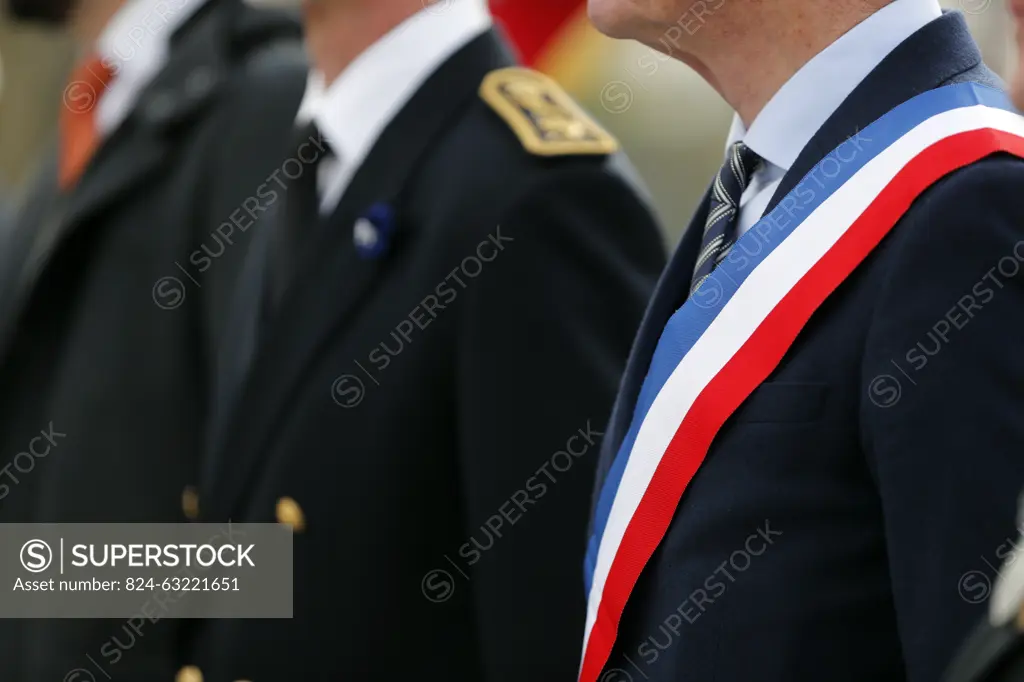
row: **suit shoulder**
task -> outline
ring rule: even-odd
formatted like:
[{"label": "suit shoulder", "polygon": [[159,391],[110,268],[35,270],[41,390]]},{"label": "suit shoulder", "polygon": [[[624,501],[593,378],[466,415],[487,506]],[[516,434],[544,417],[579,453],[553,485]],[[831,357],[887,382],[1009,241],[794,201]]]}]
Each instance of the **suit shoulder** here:
[{"label": "suit shoulder", "polygon": [[446,203],[452,201],[461,208],[498,214],[528,196],[548,195],[567,201],[587,201],[596,187],[621,186],[645,205],[650,201],[649,193],[624,152],[539,154],[528,151],[517,136],[486,104],[478,100],[460,118],[457,124],[451,127],[429,154],[419,173],[422,196],[427,203]]},{"label": "suit shoulder", "polygon": [[441,215],[458,214],[453,224],[490,224],[527,199],[548,196],[552,202],[587,204],[596,195],[611,188],[617,201],[649,208],[648,193],[619,146],[618,142],[579,108],[565,92],[544,75],[518,68],[493,71],[483,78],[456,117],[434,143],[417,172],[416,189],[410,194],[423,211]]},{"label": "suit shoulder", "polygon": [[[1024,230],[1024,204],[1019,197],[1019,189],[1024,183],[1024,160],[1004,154],[997,154],[980,160],[946,175],[918,196],[879,248],[877,258],[880,292],[883,298],[876,312],[894,323],[904,320],[908,297],[916,297],[918,303],[949,298],[955,301],[981,277],[998,267],[1005,257],[1024,258]],[[930,291],[927,297],[920,298],[922,289]]]},{"label": "suit shoulder", "polygon": [[228,29],[228,56],[233,71],[232,79],[242,87],[255,90],[263,95],[273,96],[282,89],[290,92],[297,88],[304,89],[308,72],[308,61],[302,38],[302,30],[297,18],[290,13],[246,6],[233,16],[234,21]]},{"label": "suit shoulder", "polygon": [[513,136],[528,154],[541,157],[582,156],[606,156],[620,150],[618,141],[588,114],[551,78],[539,72],[520,67],[506,67],[489,72],[479,86],[478,95],[487,107],[487,115],[496,123],[500,122],[507,135]]},{"label": "suit shoulder", "polygon": [[267,52],[276,52],[286,63],[305,62],[305,51],[303,47],[302,26],[298,16],[291,12],[274,10],[245,5],[233,15],[233,21],[228,29],[230,49],[233,58],[240,61],[259,63],[261,59],[267,58]]},{"label": "suit shoulder", "polygon": [[996,200],[996,204],[1021,205],[1015,198],[1024,178],[1024,159],[1007,153],[997,153],[978,160],[946,175],[921,195],[911,210],[932,210],[936,208],[945,208],[947,204],[966,202],[976,205],[982,205]]},{"label": "suit shoulder", "polygon": [[[308,61],[302,41],[301,27],[295,18],[287,13],[246,6],[236,17],[229,31],[230,72],[228,76],[228,85],[222,94],[222,106],[229,110],[233,121],[247,121],[245,127],[259,129],[265,126],[269,134],[288,130],[277,123],[282,117],[290,122],[305,90],[308,76]],[[251,117],[252,111],[260,111],[261,116]]]},{"label": "suit shoulder", "polygon": [[1003,153],[986,157],[948,174],[920,195],[907,212],[905,218],[912,227],[908,232],[919,233],[922,239],[932,240],[940,234],[962,233],[964,239],[975,239],[983,232],[995,230],[1007,237],[1010,233],[1024,235],[1024,203],[1019,198],[1019,192],[1024,183],[1024,159]]}]

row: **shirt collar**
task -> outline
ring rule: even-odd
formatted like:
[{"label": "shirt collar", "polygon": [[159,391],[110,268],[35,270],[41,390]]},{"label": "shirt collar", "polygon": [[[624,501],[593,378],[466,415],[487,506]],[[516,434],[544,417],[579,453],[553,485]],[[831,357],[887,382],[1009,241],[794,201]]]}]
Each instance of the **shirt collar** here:
[{"label": "shirt collar", "polygon": [[444,7],[427,6],[388,33],[360,55],[331,84],[325,84],[321,74],[312,71],[297,117],[299,123],[315,120],[331,148],[344,164],[360,164],[383,130],[414,93],[443,62],[472,39],[489,28],[492,20],[484,0],[455,0]]},{"label": "shirt collar", "polygon": [[802,150],[817,131],[870,72],[897,46],[929,22],[941,16],[941,9],[937,0],[895,0],[853,28],[813,58],[791,77],[768,102],[747,130],[738,115],[734,116],[726,147],[741,139],[767,163],[788,171]]},{"label": "shirt collar", "polygon": [[113,68],[118,80],[148,80],[162,67],[169,49],[170,37],[208,0],[129,0],[108,23],[95,45],[99,55]]}]

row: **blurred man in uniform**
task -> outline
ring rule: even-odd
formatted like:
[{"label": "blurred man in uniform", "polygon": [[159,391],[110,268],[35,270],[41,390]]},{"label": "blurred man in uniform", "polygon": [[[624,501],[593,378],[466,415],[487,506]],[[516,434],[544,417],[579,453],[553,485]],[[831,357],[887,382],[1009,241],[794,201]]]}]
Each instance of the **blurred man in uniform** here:
[{"label": "blurred man in uniform", "polygon": [[[195,513],[195,494],[187,486],[197,480],[214,344],[242,251],[243,221],[259,187],[285,158],[278,140],[290,124],[306,81],[299,26],[293,18],[253,9],[236,0],[9,0],[8,9],[16,18],[68,25],[81,45],[81,59],[63,95],[57,151],[33,187],[0,254],[0,522],[183,522]],[[92,674],[137,682],[165,682],[180,668],[178,623],[166,619],[134,632],[113,621],[2,621],[0,632],[3,678],[12,682],[63,679],[90,658],[105,668]],[[127,651],[110,649],[114,636]]]},{"label": "blurred man in uniform", "polygon": [[1024,476],[1024,360],[1017,347],[1024,334],[1024,203],[1018,198],[1024,182],[1024,124],[983,62],[960,14],[942,12],[935,0],[885,0],[692,2],[688,0],[590,0],[590,17],[608,35],[636,39],[695,68],[737,112],[723,164],[661,281],[645,316],[603,446],[586,569],[589,598],[580,680],[738,680],[781,681],[936,680],[982,608],[960,597],[959,579],[1013,530],[1013,500]]},{"label": "blurred man in uniform", "polygon": [[514,66],[482,0],[423,3],[419,0],[326,0],[304,3],[307,46],[316,67],[296,122],[295,143],[321,138],[328,150],[304,187],[291,190],[251,255],[219,371],[219,419],[200,489],[200,521],[286,522],[296,530],[293,621],[207,621],[197,630],[190,679],[452,679],[479,680],[566,679],[576,672],[575,645],[584,612],[577,570],[583,555],[588,487],[601,434],[635,330],[664,258],[660,233],[615,141],[544,75]]}]

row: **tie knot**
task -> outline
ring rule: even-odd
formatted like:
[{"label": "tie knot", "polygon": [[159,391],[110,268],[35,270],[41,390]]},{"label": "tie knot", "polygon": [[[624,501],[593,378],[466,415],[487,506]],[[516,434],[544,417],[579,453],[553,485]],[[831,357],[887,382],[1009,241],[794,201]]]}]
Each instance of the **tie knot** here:
[{"label": "tie knot", "polygon": [[299,125],[292,130],[292,151],[298,153],[305,163],[318,164],[324,157],[332,155],[331,148],[322,132],[313,120]]},{"label": "tie knot", "polygon": [[750,148],[743,141],[737,141],[730,146],[727,156],[727,163],[733,167],[732,169],[739,184],[745,187],[747,183],[761,161],[759,155]]},{"label": "tie knot", "polygon": [[741,141],[737,141],[728,148],[725,161],[712,185],[709,201],[709,210],[706,221],[700,251],[697,256],[691,288],[691,294],[699,287],[726,255],[736,238],[736,223],[743,194],[752,175],[761,161],[760,157]]},{"label": "tie knot", "polygon": [[98,55],[94,54],[80,62],[73,70],[70,76],[69,82],[64,94],[64,103],[67,111],[75,115],[91,112],[103,96],[114,79],[116,75],[114,68]]}]

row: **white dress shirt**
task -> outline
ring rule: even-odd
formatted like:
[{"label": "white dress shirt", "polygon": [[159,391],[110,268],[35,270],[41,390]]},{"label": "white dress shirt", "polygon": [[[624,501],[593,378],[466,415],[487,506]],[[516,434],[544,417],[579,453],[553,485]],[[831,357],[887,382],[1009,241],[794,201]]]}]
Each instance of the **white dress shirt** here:
[{"label": "white dress shirt", "polygon": [[427,79],[452,55],[491,26],[492,22],[485,0],[454,0],[449,3],[429,5],[382,37],[358,57],[330,84],[325,86],[322,75],[312,72],[297,117],[299,125],[314,120],[331,150],[332,156],[324,159],[318,169],[318,179],[321,214],[333,211],[348,185],[385,128]]},{"label": "white dress shirt", "polygon": [[853,28],[809,61],[782,86],[760,112],[747,130],[738,116],[734,116],[726,148],[740,139],[764,160],[741,196],[737,227],[738,235],[743,234],[759,220],[784,176],[811,138],[863,79],[897,46],[929,22],[941,16],[941,10],[937,0],[896,0]]},{"label": "white dress shirt", "polygon": [[96,44],[98,54],[114,71],[115,77],[99,101],[96,112],[98,130],[103,137],[109,135],[125,120],[135,105],[139,94],[162,69],[168,59],[170,36],[208,0],[128,0],[108,23]]}]

